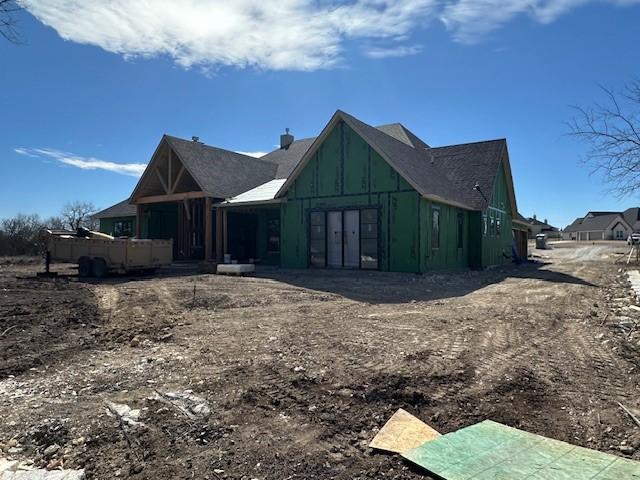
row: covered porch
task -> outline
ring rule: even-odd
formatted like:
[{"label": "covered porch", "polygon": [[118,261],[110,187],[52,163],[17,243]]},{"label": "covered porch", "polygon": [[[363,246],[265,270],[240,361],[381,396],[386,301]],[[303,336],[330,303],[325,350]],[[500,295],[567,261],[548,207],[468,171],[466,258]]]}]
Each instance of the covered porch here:
[{"label": "covered porch", "polygon": [[172,146],[168,141],[162,141],[156,150],[149,165],[135,188],[130,201],[136,206],[136,238],[173,239],[173,260],[199,260],[212,261],[216,259],[221,260],[223,255],[221,234],[222,212],[218,212],[219,218],[215,218],[213,204],[222,200],[207,193],[194,178]]}]

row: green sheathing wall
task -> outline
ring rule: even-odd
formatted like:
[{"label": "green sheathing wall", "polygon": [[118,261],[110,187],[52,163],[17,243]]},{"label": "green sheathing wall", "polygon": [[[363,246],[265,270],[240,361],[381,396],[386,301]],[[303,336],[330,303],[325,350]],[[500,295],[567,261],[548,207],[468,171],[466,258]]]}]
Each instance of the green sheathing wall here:
[{"label": "green sheathing wall", "polygon": [[421,199],[418,193],[414,191],[390,193],[389,223],[390,253],[388,260],[388,270],[400,272],[420,272],[419,212]]},{"label": "green sheathing wall", "polygon": [[177,227],[178,203],[161,203],[150,205],[145,213],[143,224],[143,238],[160,239],[169,239],[177,237]]},{"label": "green sheathing wall", "polygon": [[132,222],[132,235],[135,235],[136,229],[136,216],[128,216],[126,217],[104,218],[99,218],[99,223],[98,232],[105,233],[111,235],[114,233],[114,223],[121,221],[128,221]]},{"label": "green sheathing wall", "polygon": [[281,265],[290,268],[306,268],[308,264],[308,211],[315,209],[344,209],[371,206],[379,209],[379,269],[385,271],[418,272],[422,270],[421,259],[422,235],[425,224],[420,222],[420,212],[424,204],[417,192],[410,187],[384,159],[343,122],[334,128],[287,192],[287,202],[281,206]]},{"label": "green sheathing wall", "polygon": [[[469,266],[471,216],[474,212],[420,198],[420,268],[422,272],[428,272],[434,270],[447,270],[465,268]],[[433,218],[432,211],[437,208],[440,212],[440,248],[432,248],[432,224]],[[458,248],[458,214],[462,214],[463,225],[462,230],[462,248]]]},{"label": "green sheathing wall", "polygon": [[502,222],[500,234],[492,234],[491,228],[487,228],[486,236],[484,233],[484,225],[482,225],[481,232],[483,232],[482,241],[482,267],[512,263],[512,247],[513,243],[512,224],[512,214],[507,187],[507,181],[503,166],[501,166],[498,173],[492,194],[489,208],[483,212],[483,216],[486,216],[490,226],[490,221],[491,217],[501,215]]},{"label": "green sheathing wall", "polygon": [[280,254],[275,252],[268,252],[269,235],[268,226],[270,220],[280,218],[280,207],[277,206],[272,208],[257,209],[257,233],[256,237],[257,245],[256,251],[263,264],[270,265],[280,265]]}]

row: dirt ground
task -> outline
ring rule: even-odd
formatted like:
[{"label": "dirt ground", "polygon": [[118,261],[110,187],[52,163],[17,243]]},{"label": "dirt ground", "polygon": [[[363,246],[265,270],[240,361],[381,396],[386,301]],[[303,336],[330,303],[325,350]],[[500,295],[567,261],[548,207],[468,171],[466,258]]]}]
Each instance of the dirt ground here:
[{"label": "dirt ground", "polygon": [[[560,242],[550,250],[532,252],[537,263],[487,271],[429,275],[326,271],[265,270],[250,278],[197,275],[189,266],[175,267],[155,277],[115,277],[102,282],[85,282],[72,275],[50,281],[33,277],[40,266],[30,260],[0,259],[0,457],[32,459],[38,467],[62,459],[65,468],[85,468],[89,479],[138,478],[163,479],[418,479],[426,475],[395,456],[376,453],[366,445],[395,410],[401,406],[444,433],[488,419],[580,445],[640,460],[640,430],[617,404],[640,408],[640,317],[616,260],[628,247],[620,244],[581,245]],[[111,413],[107,401],[141,410],[135,425]],[[171,401],[167,393],[183,392],[196,398],[200,411]]]}]

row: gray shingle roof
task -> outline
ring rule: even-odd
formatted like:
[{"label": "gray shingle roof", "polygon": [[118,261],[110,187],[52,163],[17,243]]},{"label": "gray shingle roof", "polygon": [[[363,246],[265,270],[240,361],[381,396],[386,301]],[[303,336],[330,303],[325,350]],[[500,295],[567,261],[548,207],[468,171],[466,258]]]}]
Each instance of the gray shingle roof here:
[{"label": "gray shingle roof", "polygon": [[[450,196],[459,202],[467,205],[475,210],[483,210],[487,207],[490,200],[502,160],[502,156],[506,149],[506,139],[493,140],[450,146],[436,147],[429,150],[426,154],[433,155],[435,165],[445,174],[449,184]],[[476,182],[480,188],[480,192],[474,189]]]},{"label": "gray shingle roof", "polygon": [[288,177],[311,145],[316,137],[312,137],[294,141],[288,148],[279,148],[261,157],[260,160],[271,162],[277,165],[276,179],[283,179]]},{"label": "gray shingle roof", "polygon": [[626,222],[631,226],[634,231],[640,231],[640,208],[634,207],[626,210],[622,213],[623,217],[624,217]]},{"label": "gray shingle roof", "polygon": [[137,212],[137,206],[129,203],[129,199],[126,199],[105,209],[98,212],[91,217],[98,219],[101,218],[112,218],[121,217],[136,216]]},{"label": "gray shingle roof", "polygon": [[[423,195],[438,197],[446,201],[452,202],[473,210],[482,210],[487,207],[506,147],[506,140],[503,139],[459,145],[430,148],[414,148],[341,111],[344,118],[364,139],[384,152],[395,169]],[[483,194],[473,188],[477,182],[480,186]]]},{"label": "gray shingle roof", "polygon": [[414,148],[421,149],[429,148],[429,145],[422,140],[400,123],[394,123],[392,124],[382,125],[375,128]]},{"label": "gray shingle roof", "polygon": [[620,215],[628,225],[635,231],[640,231],[640,208],[633,207],[621,212],[599,211],[589,211],[585,217],[577,219],[564,229],[564,232],[595,231],[601,231],[605,229]]},{"label": "gray shingle roof", "polygon": [[[397,123],[373,127],[344,112],[337,111],[333,118],[339,117],[347,123],[367,142],[383,154],[396,170],[423,195],[474,210],[486,209],[506,148],[505,139],[432,148],[401,124]],[[257,159],[253,157],[191,141],[166,135],[162,138],[170,145],[205,193],[215,198],[231,198],[272,180],[288,178],[314,143],[318,137],[306,138],[295,141],[287,149],[279,148]],[[473,188],[476,184],[480,185],[482,193]]]},{"label": "gray shingle roof", "polygon": [[621,216],[621,213],[613,212],[589,212],[593,215],[577,219],[563,231],[565,232],[594,231],[604,231],[617,217]]},{"label": "gray shingle roof", "polygon": [[277,170],[277,164],[245,155],[196,142],[166,135],[164,137],[205,193],[213,197],[222,198],[232,197],[271,180],[275,177]]}]

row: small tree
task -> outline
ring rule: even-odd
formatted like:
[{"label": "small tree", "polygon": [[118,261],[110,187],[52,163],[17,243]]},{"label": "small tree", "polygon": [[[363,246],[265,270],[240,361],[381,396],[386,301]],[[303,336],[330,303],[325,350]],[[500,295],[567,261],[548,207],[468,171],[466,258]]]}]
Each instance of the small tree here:
[{"label": "small tree", "polygon": [[609,185],[610,191],[620,198],[638,192],[640,188],[640,81],[636,80],[627,85],[618,93],[606,88],[602,88],[606,98],[606,103],[597,103],[590,107],[574,107],[577,113],[569,124],[571,134],[585,141],[590,147],[584,162],[591,166],[593,173],[599,172],[603,174],[605,182]]},{"label": "small tree", "polygon": [[94,204],[90,202],[75,201],[66,204],[62,209],[61,216],[68,228],[75,231],[80,227],[84,227],[90,229],[95,229],[95,223],[91,216],[96,210]]}]

